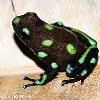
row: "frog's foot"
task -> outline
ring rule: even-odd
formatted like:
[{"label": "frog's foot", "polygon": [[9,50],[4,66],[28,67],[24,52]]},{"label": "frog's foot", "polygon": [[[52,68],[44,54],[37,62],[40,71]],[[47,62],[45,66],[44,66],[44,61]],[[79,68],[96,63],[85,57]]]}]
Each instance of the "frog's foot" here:
[{"label": "frog's foot", "polygon": [[31,84],[27,84],[22,87],[25,89],[28,87],[36,85],[42,85],[46,84],[50,81],[55,78],[58,72],[58,66],[54,61],[49,68],[49,65],[48,68],[46,71],[47,72],[43,72],[45,73],[40,75],[40,79],[35,80],[33,79],[27,78],[29,77],[24,77],[24,80],[28,80],[33,82]]},{"label": "frog's foot", "polygon": [[25,89],[31,86],[35,86],[35,81],[29,84],[23,85],[24,90]]},{"label": "frog's foot", "polygon": [[32,81],[33,82],[35,80],[30,78],[26,76],[22,79],[25,80]]},{"label": "frog's foot", "polygon": [[64,86],[62,85],[72,83],[82,80],[79,78],[72,78],[74,79],[64,80],[62,81],[61,86]]},{"label": "frog's foot", "polygon": [[24,90],[25,89],[28,87],[36,85],[35,84],[35,80],[25,76],[23,79],[24,80],[32,81],[32,83],[24,85],[23,86]]},{"label": "frog's foot", "polygon": [[81,81],[81,85],[83,85],[84,81],[87,77],[83,77],[79,76],[76,78],[71,79],[67,80],[64,80],[62,81],[61,86],[64,86],[62,85],[72,83],[76,82]]}]

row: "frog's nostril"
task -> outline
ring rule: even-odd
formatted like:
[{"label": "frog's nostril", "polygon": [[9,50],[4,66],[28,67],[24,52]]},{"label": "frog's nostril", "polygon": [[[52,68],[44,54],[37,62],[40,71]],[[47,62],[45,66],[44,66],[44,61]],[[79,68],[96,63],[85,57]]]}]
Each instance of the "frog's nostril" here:
[{"label": "frog's nostril", "polygon": [[14,26],[15,25],[19,24],[20,20],[20,18],[19,17],[15,17],[12,22],[13,22]]}]

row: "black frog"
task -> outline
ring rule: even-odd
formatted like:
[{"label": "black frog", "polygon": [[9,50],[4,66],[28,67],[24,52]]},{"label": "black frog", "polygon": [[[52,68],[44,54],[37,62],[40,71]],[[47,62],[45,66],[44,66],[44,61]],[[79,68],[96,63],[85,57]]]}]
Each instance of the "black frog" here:
[{"label": "black frog", "polygon": [[14,30],[15,30],[16,34],[16,35],[23,44],[29,48],[38,59],[41,62],[45,63],[47,67],[45,72],[41,75],[40,74],[40,79],[34,80],[27,77],[24,78],[24,80],[31,80],[32,82],[32,84],[28,84],[24,85],[24,88],[26,88],[30,86],[39,85],[43,85],[47,83],[56,77],[57,73],[60,71],[65,71],[67,76],[71,78],[68,80],[63,80],[61,84],[63,85],[66,84],[76,82],[81,80],[81,83],[85,82],[84,81],[92,72],[96,65],[98,60],[98,53],[99,51],[97,47],[97,42],[93,39],[83,32],[74,28],[64,26],[62,22],[58,22],[51,24],[49,24],[39,18],[36,13],[32,12],[27,12],[26,14],[19,16],[15,17],[12,22]]}]

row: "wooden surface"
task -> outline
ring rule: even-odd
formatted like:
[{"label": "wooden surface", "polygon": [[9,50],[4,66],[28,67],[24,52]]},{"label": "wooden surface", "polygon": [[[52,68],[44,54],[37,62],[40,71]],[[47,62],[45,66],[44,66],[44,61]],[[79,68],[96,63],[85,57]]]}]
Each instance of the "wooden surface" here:
[{"label": "wooden surface", "polygon": [[[49,23],[52,23],[58,21],[62,21],[67,26],[73,27],[78,29],[86,33],[96,40],[97,41],[99,50],[100,50],[100,0],[12,0],[14,4],[15,12],[14,12],[12,7],[11,0],[0,0],[0,77],[1,75],[0,82],[0,100],[18,100],[13,97],[13,96],[18,95],[22,95],[27,96],[31,95],[32,98],[29,100],[40,100],[38,99],[45,100],[51,100],[55,99],[60,100],[100,100],[100,59],[93,73],[86,79],[85,83],[82,87],[79,82],[74,84],[70,84],[66,85],[63,87],[60,86],[61,80],[66,79],[66,76],[62,76],[65,74],[58,75],[60,77],[54,80],[50,83],[43,87],[39,86],[33,87],[28,90],[22,90],[22,88],[20,88],[21,84],[22,84],[27,81],[21,81],[21,76],[25,74],[27,74],[32,77],[36,78],[34,74],[43,72],[35,63],[35,62],[30,59],[22,53],[15,42],[13,35],[14,35],[14,31],[12,27],[12,20],[16,15],[20,15],[25,13],[28,12],[36,12],[40,18]],[[19,100],[28,100],[30,99],[21,98]],[[17,76],[7,76],[9,75],[19,75]],[[29,75],[32,74],[34,75]]]},{"label": "wooden surface", "polygon": [[[73,83],[64,85],[65,86],[61,86],[61,81],[67,79],[68,79],[65,74],[66,73],[59,73],[58,78],[57,78],[53,80],[47,84],[43,86],[35,86],[25,89],[22,88],[23,84],[31,83],[28,81],[23,81],[22,79],[23,75],[14,76],[0,77],[0,100],[100,100],[100,68],[99,68],[100,66],[97,66],[93,73],[86,79],[83,85],[80,84],[80,82]],[[40,77],[37,75],[26,75],[28,76],[36,79]]]}]

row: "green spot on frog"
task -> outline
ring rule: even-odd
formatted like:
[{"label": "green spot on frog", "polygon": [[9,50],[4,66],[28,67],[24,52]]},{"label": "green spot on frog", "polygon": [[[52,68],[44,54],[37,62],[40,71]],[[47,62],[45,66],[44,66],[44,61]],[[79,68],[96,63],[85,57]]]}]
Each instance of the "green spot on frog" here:
[{"label": "green spot on frog", "polygon": [[45,24],[45,28],[49,30],[52,30],[54,27],[54,25],[49,24]]},{"label": "green spot on frog", "polygon": [[66,47],[66,49],[68,52],[68,53],[72,55],[76,53],[76,49],[72,44],[68,44]]},{"label": "green spot on frog", "polygon": [[20,18],[18,17],[16,17],[13,19],[13,23],[17,25],[20,21]]},{"label": "green spot on frog", "polygon": [[43,58],[47,56],[48,56],[48,54],[42,51],[40,51],[39,53],[38,51],[38,56],[39,58]]},{"label": "green spot on frog", "polygon": [[51,64],[52,68],[58,68],[58,64],[56,62],[52,62]]},{"label": "green spot on frog", "polygon": [[92,58],[90,62],[91,64],[95,64],[96,63],[96,59],[94,58]]},{"label": "green spot on frog", "polygon": [[95,48],[94,44],[93,46],[90,46],[81,57],[78,61],[80,64],[84,63],[85,59],[86,58],[88,53],[89,53],[92,48]]},{"label": "green spot on frog", "polygon": [[66,72],[70,74],[72,69],[70,64],[68,64],[66,68]]},{"label": "green spot on frog", "polygon": [[31,33],[30,32],[27,28],[23,28],[22,31],[24,33],[28,36],[30,36]]},{"label": "green spot on frog", "polygon": [[87,74],[87,70],[83,70],[81,74],[81,76],[85,76]]},{"label": "green spot on frog", "polygon": [[53,44],[53,40],[45,39],[47,40],[43,40],[42,43],[42,45],[48,47],[52,45]]},{"label": "green spot on frog", "polygon": [[42,78],[41,82],[40,80],[36,80],[35,83],[36,84],[40,85],[44,83],[47,78],[47,75],[45,73],[42,77]]}]

